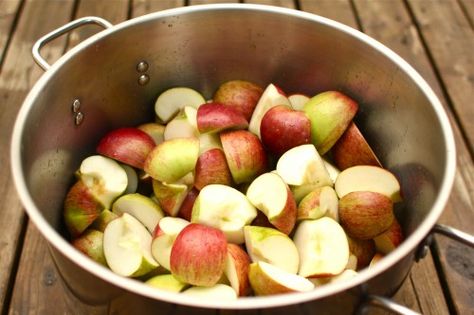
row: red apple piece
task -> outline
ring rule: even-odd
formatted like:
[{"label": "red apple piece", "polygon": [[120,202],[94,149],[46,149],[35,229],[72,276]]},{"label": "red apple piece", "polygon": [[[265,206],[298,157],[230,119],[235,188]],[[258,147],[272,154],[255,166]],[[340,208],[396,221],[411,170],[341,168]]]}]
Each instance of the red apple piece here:
[{"label": "red apple piece", "polygon": [[154,180],[153,180],[152,184],[153,190],[154,195],[163,210],[167,214],[171,216],[177,216],[178,212],[188,193],[189,189],[186,184],[176,183],[172,183],[170,184]]},{"label": "red apple piece", "polygon": [[234,108],[223,104],[213,102],[204,104],[197,109],[197,127],[200,133],[216,133],[225,130],[248,129],[248,123],[243,114]]},{"label": "red apple piece", "polygon": [[178,212],[178,216],[188,221],[191,221],[192,211],[193,206],[196,199],[199,194],[199,190],[193,187],[187,194],[182,203],[180,208]]},{"label": "red apple piece", "polygon": [[326,215],[328,212],[332,214],[338,212],[338,198],[336,193],[332,187],[328,186],[325,186],[317,188],[304,197],[298,205],[297,220],[314,219],[318,219]]},{"label": "red apple piece", "polygon": [[229,243],[227,248],[227,252],[226,265],[224,271],[224,273],[233,289],[235,290],[238,296],[246,296],[250,294],[251,290],[250,284],[248,278],[249,267],[251,262],[250,258],[246,252],[239,246],[234,244]]},{"label": "red apple piece", "polygon": [[354,238],[348,236],[349,247],[351,254],[355,256],[357,261],[356,267],[359,270],[365,267],[369,264],[376,252],[375,245],[374,241],[370,239],[371,240],[362,240]]},{"label": "red apple piece", "polygon": [[377,251],[385,255],[389,253],[399,246],[402,242],[404,238],[402,230],[400,225],[397,219],[394,219],[392,224],[387,230],[380,234],[374,237],[375,245]]},{"label": "red apple piece", "polygon": [[108,266],[104,255],[103,248],[103,233],[96,230],[90,229],[85,231],[82,235],[72,241],[72,245],[77,249],[95,261],[105,266]]},{"label": "red apple piece", "polygon": [[229,169],[224,152],[221,149],[216,148],[203,152],[199,157],[196,164],[195,169],[195,178],[194,185],[199,191],[205,186],[211,184],[215,184],[232,185],[232,176]]}]

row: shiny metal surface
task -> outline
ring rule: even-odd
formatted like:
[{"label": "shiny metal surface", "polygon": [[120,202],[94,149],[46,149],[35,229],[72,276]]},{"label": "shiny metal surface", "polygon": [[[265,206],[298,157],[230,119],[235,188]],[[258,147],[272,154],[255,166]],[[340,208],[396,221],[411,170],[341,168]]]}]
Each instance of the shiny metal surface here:
[{"label": "shiny metal surface", "polygon": [[[439,101],[424,80],[400,57],[384,46],[354,29],[318,16],[294,10],[258,5],[220,4],[180,8],[154,13],[119,24],[96,35],[75,47],[51,67],[36,84],[26,99],[17,119],[12,140],[12,170],[19,195],[30,217],[50,244],[58,268],[70,287],[84,300],[96,304],[109,299],[123,290],[134,292],[134,297],[209,308],[236,309],[276,307],[296,303],[305,303],[323,310],[352,313],[364,294],[391,295],[396,291],[409,272],[418,245],[429,233],[442,212],[452,187],[455,168],[455,150],[451,127]],[[221,82],[237,78],[250,80],[265,86],[272,81],[288,93],[300,92],[312,95],[324,90],[337,89],[353,97],[360,105],[357,122],[385,166],[397,175],[403,188],[404,201],[396,213],[408,238],[404,243],[372,269],[363,271],[351,281],[324,286],[310,292],[267,297],[242,298],[236,301],[203,301],[153,289],[135,280],[123,278],[91,261],[69,245],[62,223],[62,201],[81,160],[92,152],[101,135],[114,127],[135,125],[153,119],[153,102],[159,93],[167,88],[178,85],[191,87],[203,92],[208,99]],[[80,126],[74,126],[70,105],[74,98],[81,99],[81,111],[86,117]],[[137,84],[137,63],[147,60],[150,80],[146,85]],[[102,299],[93,292],[97,285],[101,286]],[[77,276],[82,274],[89,275],[80,282]]]}]

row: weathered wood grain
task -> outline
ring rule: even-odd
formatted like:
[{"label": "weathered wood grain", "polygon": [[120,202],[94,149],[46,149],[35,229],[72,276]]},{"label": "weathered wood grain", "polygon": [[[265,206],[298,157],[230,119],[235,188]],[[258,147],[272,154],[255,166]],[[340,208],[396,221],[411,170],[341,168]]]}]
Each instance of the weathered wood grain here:
[{"label": "weathered wood grain", "polygon": [[309,0],[299,0],[301,10],[316,14],[339,22],[345,24],[354,28],[358,27],[355,16],[350,3],[348,0],[321,0],[317,1]]},{"label": "weathered wood grain", "polygon": [[472,28],[474,29],[474,1],[470,0],[460,0],[460,2],[459,2],[465,13],[466,14]]},{"label": "weathered wood grain", "polygon": [[2,63],[6,47],[12,31],[13,29],[15,18],[20,12],[20,0],[8,0],[6,1],[1,1],[0,4],[0,69]]},{"label": "weathered wood grain", "polygon": [[296,4],[294,0],[245,0],[242,2],[247,3],[257,4],[268,5],[278,6],[282,7],[291,8],[293,9],[296,8]]},{"label": "weathered wood grain", "polygon": [[132,17],[136,17],[144,15],[150,13],[171,8],[180,7],[185,5],[185,0],[132,0],[132,11],[131,13]]}]

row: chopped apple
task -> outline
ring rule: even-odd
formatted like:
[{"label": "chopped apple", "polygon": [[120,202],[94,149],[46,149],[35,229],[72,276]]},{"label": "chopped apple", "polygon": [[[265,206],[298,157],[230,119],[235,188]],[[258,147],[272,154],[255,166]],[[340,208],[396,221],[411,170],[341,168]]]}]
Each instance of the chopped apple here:
[{"label": "chopped apple", "polygon": [[90,226],[93,229],[103,232],[108,223],[117,218],[118,218],[118,215],[107,209],[104,209],[100,214]]},{"label": "chopped apple", "polygon": [[104,232],[104,254],[108,265],[112,271],[120,275],[130,277],[136,277],[144,275],[158,267],[158,263],[153,258],[150,250],[152,237],[148,230],[137,219],[125,212],[123,215],[109,223]]},{"label": "chopped apple", "polygon": [[237,185],[245,182],[249,182],[259,175],[266,171],[267,163],[267,159],[265,151],[259,139],[253,134],[245,130],[238,130],[234,131],[227,131],[220,134],[220,138],[222,143],[224,153],[231,173],[234,181]]},{"label": "chopped apple", "polygon": [[121,164],[122,167],[125,171],[127,175],[127,186],[124,192],[124,194],[136,193],[138,186],[138,177],[137,173],[134,168],[125,164]]},{"label": "chopped apple", "polygon": [[192,211],[192,209],[194,205],[196,199],[199,194],[199,190],[193,187],[187,194],[181,205],[181,206],[178,212],[178,216],[188,221],[191,221]]},{"label": "chopped apple", "polygon": [[357,270],[364,268],[368,265],[375,254],[375,245],[373,240],[362,240],[354,238],[348,236],[349,249],[352,255],[356,256],[357,264]]},{"label": "chopped apple", "polygon": [[373,257],[369,264],[368,268],[372,268],[375,265],[382,259],[383,259],[384,255],[380,253],[376,253]]},{"label": "chopped apple", "polygon": [[217,148],[222,149],[222,147],[220,139],[220,135],[215,133],[205,133],[199,135],[200,150],[200,154],[201,154],[211,149]]},{"label": "chopped apple", "polygon": [[103,233],[96,230],[90,229],[85,231],[82,235],[72,241],[72,245],[77,249],[95,261],[107,267],[107,262],[106,262],[103,250]]},{"label": "chopped apple", "polygon": [[326,215],[328,212],[333,213],[338,213],[338,198],[336,193],[332,187],[328,186],[325,186],[317,188],[304,197],[298,205],[297,220],[314,219],[318,219]]},{"label": "chopped apple", "polygon": [[276,168],[277,173],[279,174],[288,185],[300,185],[309,184],[317,186],[332,186],[332,182],[322,160],[315,147],[311,144],[305,144],[293,148],[284,153],[278,160]]},{"label": "chopped apple", "polygon": [[190,88],[184,87],[174,87],[176,88],[171,88],[165,91],[159,95],[155,103],[155,111],[159,119],[165,123],[167,123],[182,109],[186,106],[190,106],[196,108],[205,103],[206,102],[202,95],[196,91]]},{"label": "chopped apple", "polygon": [[219,102],[236,109],[242,113],[248,122],[251,118],[252,114],[264,90],[259,86],[251,82],[242,80],[233,80],[221,84],[215,93],[213,98],[215,102]]},{"label": "chopped apple", "polygon": [[224,152],[221,149],[216,148],[203,152],[199,157],[196,164],[195,169],[195,178],[194,185],[199,191],[205,186],[211,184],[215,184],[232,185],[233,180],[228,166]]},{"label": "chopped apple", "polygon": [[197,111],[197,126],[200,133],[216,133],[225,130],[248,129],[248,123],[244,115],[237,109],[220,103],[212,102],[211,103],[203,104]]},{"label": "chopped apple", "polygon": [[79,179],[69,190],[65,199],[63,213],[64,221],[68,230],[72,237],[77,237],[87,229],[100,215],[104,208],[102,204],[100,204],[92,194],[91,190]]},{"label": "chopped apple", "polygon": [[291,109],[291,105],[288,99],[282,90],[277,87],[273,84],[269,84],[261,96],[255,108],[249,123],[249,131],[261,138],[260,133],[261,127],[261,123],[262,119],[268,110],[275,106],[280,105],[288,106]]},{"label": "chopped apple", "polygon": [[322,157],[324,164],[333,183],[335,183],[336,179],[340,173],[340,170],[331,162],[324,157]]},{"label": "chopped apple", "polygon": [[250,258],[246,252],[239,246],[228,242],[227,249],[227,255],[225,268],[224,273],[233,289],[235,290],[238,296],[246,296],[250,294],[251,288],[248,279],[249,266],[251,262]]},{"label": "chopped apple", "polygon": [[155,227],[158,223],[164,216],[163,212],[159,205],[149,198],[137,193],[124,195],[119,198],[113,203],[112,210],[115,214],[120,215],[124,213],[127,213],[131,215],[147,228],[150,233],[154,232]]},{"label": "chopped apple", "polygon": [[358,264],[358,260],[356,256],[352,254],[350,254],[349,257],[348,262],[345,268],[347,270],[354,270],[354,271],[358,270],[357,266]]},{"label": "chopped apple", "polygon": [[223,232],[215,228],[193,223],[195,224],[190,224],[183,228],[176,238],[172,247],[170,258],[170,265],[172,274],[179,280],[192,285],[203,286],[213,286],[219,281],[224,271],[227,252],[227,243],[226,238]]},{"label": "chopped apple", "polygon": [[310,99],[307,95],[302,94],[298,93],[296,93],[288,96],[288,101],[289,99],[292,108],[299,111],[303,110],[304,106]]},{"label": "chopped apple", "polygon": [[157,123],[145,123],[138,126],[136,127],[139,129],[143,131],[149,135],[154,141],[156,145],[162,143],[164,140],[164,134],[165,126]]},{"label": "chopped apple", "polygon": [[335,184],[335,189],[340,199],[350,192],[359,191],[366,191],[377,192],[385,195],[390,198],[393,202],[397,202],[401,201],[400,189],[400,185],[396,177],[388,170],[376,166],[361,165],[348,168],[341,172],[337,178]]},{"label": "chopped apple", "polygon": [[311,143],[311,124],[304,112],[294,110],[284,105],[277,105],[268,110],[263,117],[261,121],[260,132],[262,142],[267,149],[277,155],[280,155],[292,148],[301,145]]},{"label": "chopped apple", "polygon": [[296,222],[297,208],[294,198],[288,186],[278,174],[274,173],[264,173],[255,179],[248,188],[246,195],[250,202],[267,216],[270,223],[279,230],[287,235],[291,233]]},{"label": "chopped apple", "polygon": [[358,109],[357,103],[342,93],[335,91],[328,91],[319,94],[311,98],[304,106],[304,110],[311,122],[311,135],[312,141],[319,153],[323,155],[331,149],[331,148],[341,136],[351,122]]},{"label": "chopped apple", "polygon": [[305,278],[292,273],[287,272],[277,267],[262,261],[250,264],[249,276],[249,280],[252,288],[257,296],[262,296],[287,293],[296,292],[306,292],[314,289],[314,285],[312,282]]},{"label": "chopped apple", "polygon": [[144,169],[150,176],[159,181],[164,182],[171,183],[175,182],[190,172],[194,170],[199,154],[199,140],[196,138],[178,138],[166,141],[156,146],[150,153],[145,161]]},{"label": "chopped apple", "polygon": [[349,280],[357,276],[358,274],[358,272],[354,270],[350,269],[347,269],[338,275],[331,277],[330,281],[329,281],[330,283],[341,282]]},{"label": "chopped apple", "polygon": [[192,296],[201,299],[206,299],[215,301],[216,300],[222,301],[227,300],[233,300],[237,299],[237,295],[233,288],[228,285],[222,284],[216,284],[212,286],[194,286],[182,292],[182,293],[188,296]]},{"label": "chopped apple", "polygon": [[186,106],[183,110],[166,125],[163,136],[164,140],[165,141],[177,138],[197,138],[199,135],[196,125],[196,117],[197,113],[196,109],[192,107]]},{"label": "chopped apple", "polygon": [[244,234],[243,230],[244,226],[250,224],[257,214],[257,210],[255,208],[241,192],[229,186],[217,184],[212,184],[204,187],[200,192],[194,203],[191,221],[195,223],[199,223],[217,228],[221,230],[225,233],[228,242],[238,244],[244,243]]},{"label": "chopped apple", "polygon": [[176,183],[169,184],[164,182],[153,180],[152,184],[153,188],[154,195],[162,208],[168,215],[173,216],[177,216],[179,210],[187,195],[189,190],[188,185],[184,184]]},{"label": "chopped apple", "polygon": [[349,259],[349,247],[346,235],[342,227],[334,220],[328,217],[324,217],[316,220],[304,220],[298,226],[294,235],[293,239],[298,251],[300,258],[300,262],[298,274],[304,277],[325,277],[340,274],[345,268]]},{"label": "chopped apple", "polygon": [[293,241],[285,234],[273,228],[253,226],[244,227],[245,242],[248,253],[253,263],[254,262],[264,261],[276,266],[287,272],[295,274],[297,273],[300,262],[298,251]]},{"label": "chopped apple", "polygon": [[159,289],[172,292],[178,293],[180,292],[188,286],[187,284],[182,282],[177,279],[171,274],[161,274],[163,275],[158,275],[151,278],[146,281],[145,283],[150,286]]},{"label": "chopped apple", "polygon": [[375,245],[377,251],[385,255],[389,253],[399,246],[403,240],[403,233],[400,225],[395,217],[392,224],[388,229],[382,233],[374,237]]},{"label": "chopped apple", "polygon": [[145,132],[137,128],[119,128],[107,133],[100,141],[96,149],[97,152],[102,155],[131,166],[141,169],[143,168],[143,164],[148,154],[155,146],[155,141]]},{"label": "chopped apple", "polygon": [[112,159],[98,155],[93,155],[83,160],[78,173],[80,178],[89,189],[94,197],[102,204],[104,208],[110,208],[112,202],[126,190],[128,183],[128,178],[126,172],[117,162]]},{"label": "chopped apple", "polygon": [[354,122],[352,122],[334,145],[331,150],[334,161],[338,168],[341,170],[357,165],[370,165],[382,167],[380,162],[370,146]]},{"label": "chopped apple", "polygon": [[160,220],[155,229],[153,233],[153,239],[151,245],[151,251],[152,255],[157,262],[163,267],[168,270],[171,270],[170,263],[170,257],[173,244],[177,236],[190,222],[180,218],[170,217],[165,217]]},{"label": "chopped apple", "polygon": [[339,201],[339,217],[341,224],[349,236],[363,240],[371,239],[388,229],[394,220],[393,208],[393,204],[390,198],[382,194],[368,191],[354,191],[342,197]]}]

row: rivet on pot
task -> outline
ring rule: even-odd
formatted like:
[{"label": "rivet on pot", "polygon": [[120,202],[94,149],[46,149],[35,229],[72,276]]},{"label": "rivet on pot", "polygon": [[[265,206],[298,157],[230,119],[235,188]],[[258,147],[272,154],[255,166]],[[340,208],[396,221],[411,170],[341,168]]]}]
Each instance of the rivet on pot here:
[{"label": "rivet on pot", "polygon": [[138,72],[142,73],[147,71],[149,66],[147,62],[146,61],[142,61],[138,63],[136,69]]},{"label": "rivet on pot", "polygon": [[138,79],[138,83],[141,85],[146,85],[149,81],[150,78],[149,77],[147,74],[142,74]]},{"label": "rivet on pot", "polygon": [[79,112],[75,113],[75,118],[74,116],[75,122],[75,123],[77,126],[81,124],[82,123],[84,118],[84,114],[82,112]]},{"label": "rivet on pot", "polygon": [[417,262],[424,258],[428,253],[430,249],[430,245],[432,244],[432,236],[430,233],[425,239],[418,247],[415,253],[415,261]]},{"label": "rivet on pot", "polygon": [[78,113],[81,105],[80,101],[77,99],[75,99],[72,104],[72,109],[73,113]]}]

